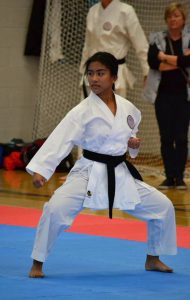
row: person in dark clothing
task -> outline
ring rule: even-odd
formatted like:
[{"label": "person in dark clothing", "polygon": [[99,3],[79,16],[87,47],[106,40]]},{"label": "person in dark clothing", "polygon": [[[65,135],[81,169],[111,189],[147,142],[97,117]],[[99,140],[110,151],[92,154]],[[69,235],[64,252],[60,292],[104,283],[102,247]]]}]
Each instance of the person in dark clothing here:
[{"label": "person in dark clothing", "polygon": [[171,3],[165,10],[165,19],[168,29],[162,32],[153,33],[150,37],[150,44],[148,54],[148,61],[150,70],[144,92],[144,97],[155,104],[155,111],[160,133],[161,147],[161,153],[164,165],[166,178],[159,186],[160,189],[174,188],[181,189],[186,189],[187,187],[184,181],[184,172],[188,154],[188,132],[190,112],[190,31],[185,24],[186,16],[184,7],[178,3]]}]

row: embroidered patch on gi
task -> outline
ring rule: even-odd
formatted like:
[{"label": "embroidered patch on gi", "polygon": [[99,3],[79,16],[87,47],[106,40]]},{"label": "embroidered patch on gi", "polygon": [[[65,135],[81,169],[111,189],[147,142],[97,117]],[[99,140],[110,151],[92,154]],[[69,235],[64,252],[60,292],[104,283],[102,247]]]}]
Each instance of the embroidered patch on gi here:
[{"label": "embroidered patch on gi", "polygon": [[127,123],[130,128],[133,129],[135,127],[135,123],[133,117],[130,115],[128,115],[127,119]]},{"label": "embroidered patch on gi", "polygon": [[107,31],[110,31],[112,28],[112,24],[109,22],[105,22],[103,25],[103,29]]},{"label": "embroidered patch on gi", "polygon": [[89,197],[93,196],[92,195],[91,191],[87,191],[87,196]]}]

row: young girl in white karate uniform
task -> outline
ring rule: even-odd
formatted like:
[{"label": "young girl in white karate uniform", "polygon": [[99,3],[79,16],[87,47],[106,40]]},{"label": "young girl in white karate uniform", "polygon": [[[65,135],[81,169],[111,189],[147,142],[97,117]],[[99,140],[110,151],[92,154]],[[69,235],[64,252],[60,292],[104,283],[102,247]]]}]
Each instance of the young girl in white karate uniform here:
[{"label": "young girl in white karate uniform", "polygon": [[141,113],[132,103],[113,92],[113,85],[117,79],[118,65],[117,59],[111,54],[106,52],[98,52],[88,59],[86,66],[86,72],[91,90],[90,95],[70,111],[55,129],[27,166],[27,171],[33,175],[33,185],[41,188],[54,172],[57,166],[70,152],[74,145],[80,146],[83,150],[83,156],[77,161],[67,177],[65,183],[55,191],[49,202],[46,203],[38,227],[32,255],[33,263],[29,276],[35,278],[44,277],[42,267],[54,244],[59,233],[70,227],[78,213],[85,207],[93,209],[104,209],[109,208],[109,216],[112,217],[112,208],[117,208],[148,222],[148,241],[147,258],[145,264],[145,269],[151,271],[170,272],[174,271],[159,259],[159,255],[176,255],[176,231],[174,207],[169,199],[159,191],[140,180],[140,176],[130,164],[125,162],[126,152],[133,158],[138,154],[140,139],[136,135],[141,118]]}]

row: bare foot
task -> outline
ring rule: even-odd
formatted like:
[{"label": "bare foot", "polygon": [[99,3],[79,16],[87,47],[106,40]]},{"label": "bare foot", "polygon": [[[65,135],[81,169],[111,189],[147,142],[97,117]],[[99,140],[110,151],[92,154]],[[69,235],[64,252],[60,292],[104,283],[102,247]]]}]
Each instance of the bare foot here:
[{"label": "bare foot", "polygon": [[172,273],[173,271],[173,269],[166,265],[161,261],[160,262],[159,256],[155,256],[147,255],[147,257],[145,265],[145,269],[148,271],[156,271],[161,272]]},{"label": "bare foot", "polygon": [[43,272],[42,271],[43,262],[40,262],[36,260],[33,260],[33,264],[29,274],[30,279],[31,278],[43,278],[45,276]]}]

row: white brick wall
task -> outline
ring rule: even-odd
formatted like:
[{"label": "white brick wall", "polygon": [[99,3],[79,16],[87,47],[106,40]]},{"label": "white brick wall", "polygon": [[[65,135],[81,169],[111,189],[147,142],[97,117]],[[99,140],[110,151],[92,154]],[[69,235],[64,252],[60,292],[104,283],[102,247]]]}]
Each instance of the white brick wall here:
[{"label": "white brick wall", "polygon": [[32,130],[36,97],[38,76],[39,58],[26,56],[23,55],[24,51],[26,36],[30,15],[31,14],[32,0],[0,0],[0,142],[5,143],[9,141],[13,138],[21,138],[26,142],[31,141],[32,137]]}]

